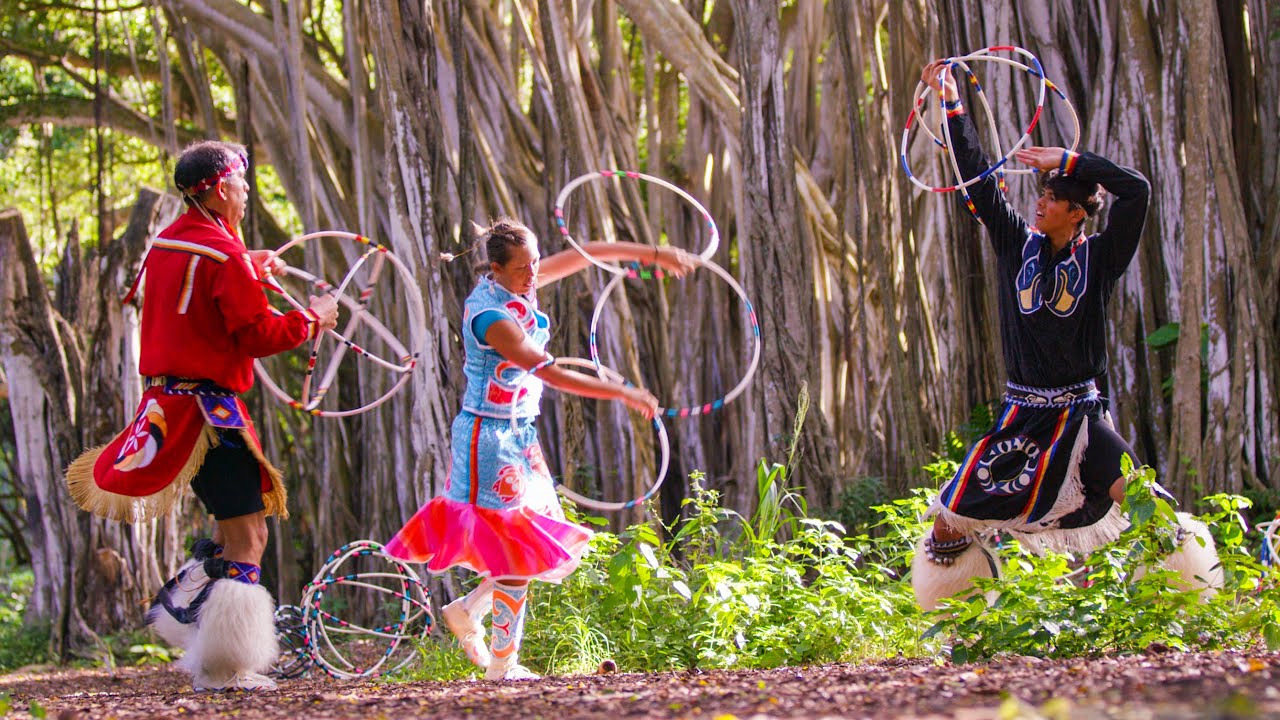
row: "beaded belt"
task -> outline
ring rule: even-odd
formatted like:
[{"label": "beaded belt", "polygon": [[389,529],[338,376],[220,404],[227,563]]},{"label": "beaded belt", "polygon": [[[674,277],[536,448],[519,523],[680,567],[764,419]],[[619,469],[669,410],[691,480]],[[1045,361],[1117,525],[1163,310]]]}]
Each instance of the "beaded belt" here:
[{"label": "beaded belt", "polygon": [[167,376],[149,376],[144,379],[144,387],[148,389],[158,387],[163,387],[166,394],[173,395],[191,395],[205,397],[234,397],[236,393],[207,379],[197,379]]},{"label": "beaded belt", "polygon": [[1004,397],[1005,401],[1016,405],[1030,407],[1064,408],[1081,402],[1100,399],[1100,394],[1093,379],[1084,382],[1060,388],[1047,389],[1022,386],[1009,381]]}]

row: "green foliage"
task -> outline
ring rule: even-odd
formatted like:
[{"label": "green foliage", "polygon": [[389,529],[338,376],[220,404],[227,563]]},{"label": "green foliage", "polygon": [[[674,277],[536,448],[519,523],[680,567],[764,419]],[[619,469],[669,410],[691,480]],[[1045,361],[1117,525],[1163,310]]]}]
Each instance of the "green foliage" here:
[{"label": "green foliage", "polygon": [[[1175,511],[1148,468],[1130,470],[1125,507],[1133,523],[1119,541],[1096,550],[1080,563],[1063,554],[1032,555],[1010,540],[998,549],[1007,568],[1001,580],[977,580],[979,590],[999,594],[991,607],[983,597],[944,601],[941,611],[926,616],[916,608],[910,586],[902,577],[926,524],[920,519],[936,493],[926,489],[872,508],[876,518],[861,532],[847,534],[841,523],[809,516],[802,496],[788,484],[784,466],[761,464],[757,470],[758,511],[749,519],[721,506],[718,493],[704,486],[702,475],[694,473],[682,523],[669,529],[666,541],[655,524],[634,525],[620,534],[597,532],[578,570],[558,585],[538,586],[531,594],[522,660],[537,670],[553,674],[590,673],[607,657],[625,671],[798,665],[945,652],[957,663],[1009,653],[1056,657],[1139,651],[1154,645],[1181,650],[1241,649],[1260,642],[1280,648],[1280,586],[1247,550],[1251,543],[1238,516],[1250,500],[1229,494],[1205,497],[1203,519],[1214,534],[1225,577],[1224,589],[1209,598],[1177,587],[1175,574],[1161,568],[1161,560],[1176,547]],[[422,647],[423,664],[409,673],[415,678],[452,679],[476,675],[451,642]]]},{"label": "green foliage", "polygon": [[401,674],[407,679],[427,678],[442,681],[448,681],[464,679],[474,679],[482,673],[471,663],[459,649],[447,630],[443,630],[443,640],[437,641],[431,640],[419,643],[416,648],[418,656],[417,661],[409,664]]},{"label": "green foliage", "polygon": [[27,665],[46,662],[48,657],[49,627],[25,624],[23,617],[34,580],[32,572],[28,569],[0,577],[0,673]]},{"label": "green foliage", "polygon": [[555,672],[593,668],[609,656],[624,670],[755,667],[826,662],[922,651],[917,637],[923,626],[907,589],[889,563],[894,536],[876,541],[860,536],[846,540],[840,524],[807,516],[802,498],[784,483],[785,469],[761,464],[756,475],[760,507],[750,521],[720,505],[717,493],[702,486],[700,476],[694,476],[693,496],[686,500],[686,519],[665,543],[652,525],[635,525],[620,535],[598,534],[578,571],[557,588],[535,592],[524,657],[534,665]]},{"label": "green foliage", "polygon": [[890,501],[889,491],[881,477],[861,477],[855,479],[841,490],[836,500],[835,517],[846,529],[854,530],[868,527],[875,523],[879,514],[874,508]]},{"label": "green foliage", "polygon": [[1180,330],[1180,325],[1176,322],[1172,322],[1164,325],[1150,333],[1145,339],[1146,344],[1157,349],[1165,347],[1177,341]]},{"label": "green foliage", "polygon": [[128,652],[135,657],[135,665],[160,664],[170,663],[173,659],[168,647],[151,643],[141,643],[128,646]]},{"label": "green foliage", "polygon": [[1004,578],[977,580],[979,591],[999,593],[990,608],[982,595],[945,602],[927,636],[949,638],[952,659],[958,662],[990,657],[1003,652],[1040,656],[1063,657],[1109,652],[1138,652],[1155,645],[1181,650],[1210,650],[1247,647],[1261,640],[1273,648],[1280,639],[1280,591],[1270,573],[1251,556],[1244,544],[1245,534],[1236,514],[1249,503],[1239,496],[1216,495],[1204,501],[1216,509],[1201,518],[1213,529],[1225,576],[1225,590],[1203,600],[1197,591],[1180,589],[1174,573],[1161,568],[1161,560],[1174,550],[1178,532],[1174,508],[1154,483],[1155,471],[1146,467],[1129,473],[1124,507],[1132,523],[1118,541],[1093,551],[1078,567],[1068,556],[1052,553],[1039,557],[1027,553],[1014,542],[1005,542],[999,550],[1005,565]]},{"label": "green foliage", "polygon": [[[651,671],[696,668],[767,667],[927,653],[933,648],[919,640],[926,625],[900,575],[911,541],[923,531],[919,519],[925,500],[921,494],[880,507],[883,538],[847,537],[841,524],[808,516],[803,498],[787,484],[784,466],[760,464],[757,473],[758,511],[749,519],[721,506],[718,493],[705,487],[700,473],[693,476],[692,496],[685,501],[685,522],[671,528],[666,542],[655,525],[634,525],[620,534],[597,532],[577,571],[557,585],[538,585],[532,592],[521,661],[540,671],[560,674],[593,672],[604,659],[614,659],[622,671]],[[441,679],[470,675],[472,670],[458,664],[461,655],[451,642],[438,648],[423,648],[424,664],[413,676]]]},{"label": "green foliage", "polygon": [[1247,487],[1242,490],[1242,495],[1250,501],[1251,505],[1247,516],[1255,522],[1265,522],[1280,516],[1280,490],[1272,488],[1258,489],[1251,487]]}]

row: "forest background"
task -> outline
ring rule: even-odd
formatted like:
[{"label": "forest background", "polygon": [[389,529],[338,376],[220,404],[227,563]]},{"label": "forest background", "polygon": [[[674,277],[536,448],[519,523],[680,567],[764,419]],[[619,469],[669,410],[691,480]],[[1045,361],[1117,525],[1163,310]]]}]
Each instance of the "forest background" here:
[{"label": "forest background", "polygon": [[[302,232],[326,228],[361,232],[388,246],[411,267],[415,287],[392,281],[373,298],[373,311],[422,352],[409,389],[371,413],[344,420],[308,419],[256,391],[249,397],[269,454],[287,473],[294,519],[274,526],[270,565],[277,595],[291,598],[323,556],[354,537],[386,538],[442,485],[448,465],[448,427],[461,393],[459,306],[474,282],[473,263],[440,261],[472,246],[472,225],[506,213],[531,224],[548,253],[562,248],[550,213],[559,187],[595,168],[639,169],[685,187],[709,209],[724,236],[715,260],[740,279],[761,317],[761,369],[743,398],[711,416],[671,423],[672,465],[658,512],[675,520],[696,469],[729,507],[748,514],[756,501],[756,465],[796,450],[792,472],[814,512],[844,518],[934,479],[921,468],[949,455],[987,416],[1003,385],[991,255],[980,228],[953,198],[916,191],[898,165],[899,140],[923,62],[999,43],[1033,51],[1081,115],[1081,146],[1141,170],[1154,184],[1143,244],[1110,303],[1108,388],[1118,429],[1183,502],[1221,491],[1251,495],[1269,513],[1280,489],[1280,323],[1276,289],[1280,271],[1280,79],[1276,65],[1280,11],[1263,1],[902,2],[396,1],[79,0],[75,3],[4,0],[0,53],[0,173],[5,191],[0,218],[0,347],[6,408],[0,406],[0,561],[34,571],[28,618],[52,624],[51,645],[61,654],[95,634],[137,624],[137,608],[180,560],[195,514],[190,504],[153,523],[125,527],[77,512],[65,491],[61,471],[81,450],[107,441],[137,405],[136,312],[120,304],[150,235],[181,209],[169,182],[174,156],[188,140],[219,136],[251,147],[255,193],[243,233],[250,247],[271,248]],[[668,398],[718,398],[742,376],[750,357],[745,316],[729,288],[708,274],[665,284],[628,283],[611,300],[600,342],[605,362]],[[551,466],[591,493],[629,498],[647,486],[654,464],[651,437],[620,408],[558,397],[544,404],[544,444]],[[569,220],[576,237],[664,242],[699,251],[708,238],[696,212],[655,188],[593,183],[574,195]],[[608,277],[590,271],[540,296],[556,323],[554,355],[586,356],[591,310]],[[978,66],[1006,144],[1030,121],[1037,85],[1023,76]],[[339,400],[350,407],[382,394],[388,376],[349,362],[338,381]],[[1034,142],[1070,144],[1071,116],[1049,98]],[[294,261],[306,267],[346,267],[356,249],[319,244]],[[942,155],[916,142],[909,158],[917,175],[943,182]],[[399,296],[421,294],[427,324],[410,327]],[[1028,208],[1035,188],[1021,176],[1009,182],[1016,207]],[[301,357],[275,361],[275,376],[297,375]],[[615,529],[642,518],[639,512],[610,518]]]}]

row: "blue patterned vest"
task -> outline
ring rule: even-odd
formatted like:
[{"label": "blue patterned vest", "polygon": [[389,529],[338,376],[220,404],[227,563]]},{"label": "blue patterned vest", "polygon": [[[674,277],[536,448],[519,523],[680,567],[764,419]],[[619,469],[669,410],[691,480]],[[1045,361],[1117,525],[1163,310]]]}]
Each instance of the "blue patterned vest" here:
[{"label": "blue patterned vest", "polygon": [[519,393],[515,415],[521,419],[538,415],[543,382],[535,376],[522,383],[526,375],[524,370],[475,337],[472,325],[472,320],[484,310],[498,310],[517,324],[541,350],[550,338],[548,316],[537,310],[535,296],[531,299],[510,292],[490,277],[482,278],[465,303],[462,333],[465,356],[466,389],[463,398],[463,410],[480,416],[507,419],[511,417],[511,404],[518,389]]}]

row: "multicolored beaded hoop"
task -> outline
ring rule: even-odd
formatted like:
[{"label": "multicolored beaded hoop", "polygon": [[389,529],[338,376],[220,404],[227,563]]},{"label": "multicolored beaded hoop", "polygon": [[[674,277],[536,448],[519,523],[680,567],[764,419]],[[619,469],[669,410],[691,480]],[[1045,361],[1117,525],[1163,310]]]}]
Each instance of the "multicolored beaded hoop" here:
[{"label": "multicolored beaded hoop", "polygon": [[[998,51],[1016,52],[1030,58],[1040,82],[1035,113],[1018,142],[1005,154],[981,174],[967,180],[958,176],[953,186],[930,186],[920,181],[910,169],[906,153],[911,130],[917,118],[922,116],[926,101],[933,88],[923,81],[919,82],[913,96],[915,100],[905,126],[900,151],[900,160],[909,179],[920,188],[933,192],[950,192],[960,190],[983,180],[988,176],[1001,170],[1016,151],[1029,139],[1041,116],[1048,84],[1038,59],[1028,51],[1011,46],[994,46],[957,58],[947,58],[947,68],[957,66],[957,61],[988,60],[1013,64],[1013,61],[989,54]],[[987,113],[990,126],[994,129],[994,117],[981,86],[966,65],[966,75],[979,94],[983,106]],[[943,143],[930,131],[926,130],[932,139],[950,152],[950,142]],[[946,113],[945,100],[940,94],[938,100],[939,107]],[[939,71],[940,79],[946,72],[945,68]],[[959,173],[952,156],[952,167]],[[945,134],[947,123],[943,124]]]},{"label": "multicolored beaded hoop", "polygon": [[[312,661],[331,676],[340,679],[368,678],[397,671],[417,655],[413,640],[427,638],[434,624],[429,592],[418,575],[404,562],[385,553],[383,545],[371,540],[356,540],[335,551],[304,590],[300,604],[304,615],[307,651]],[[352,587],[367,590],[379,596],[390,596],[390,601],[380,597],[374,606],[382,611],[390,608],[395,617],[385,625],[366,627],[339,617],[338,613],[349,609],[336,604],[325,602],[326,594],[337,587]],[[353,558],[378,558],[389,564],[395,572],[340,572],[341,566]],[[358,644],[385,641],[388,645],[377,656]],[[355,653],[364,649],[363,658],[372,658],[367,664],[352,658]]]},{"label": "multicolored beaded hoop", "polygon": [[[1047,90],[1052,90],[1066,106],[1072,119],[1075,135],[1070,149],[1074,150],[1079,144],[1080,128],[1078,115],[1063,91],[1046,77],[1038,58],[1027,50],[1012,46],[993,46],[959,57],[947,58],[947,66],[960,69],[969,80],[987,117],[987,124],[993,149],[1001,157],[986,170],[973,178],[963,178],[951,147],[949,123],[942,122],[942,138],[937,137],[923,120],[918,124],[935,144],[947,151],[949,166],[956,179],[955,184],[948,186],[931,186],[924,183],[911,171],[908,159],[908,148],[912,129],[925,110],[929,94],[934,92],[933,88],[921,80],[913,95],[913,106],[904,128],[900,148],[900,162],[910,181],[921,189],[932,192],[961,192],[967,207],[976,218],[976,209],[966,189],[996,173],[1001,191],[1006,190],[1003,175],[1037,172],[1034,168],[1009,168],[1008,163],[1016,151],[1028,142],[1042,115]],[[993,113],[984,91],[968,63],[973,61],[986,61],[1004,64],[1023,71],[1039,80],[1036,110],[1023,134],[1007,153],[1002,151]],[[1017,53],[1028,59],[1031,65],[993,54],[998,52]],[[947,114],[947,104],[942,96],[938,94],[938,104],[944,116]],[[940,79],[945,70],[940,70]]]},{"label": "multicolored beaded hoop", "polygon": [[277,638],[280,648],[280,653],[276,662],[271,669],[271,676],[285,679],[295,679],[306,675],[313,664],[308,647],[305,615],[302,609],[295,605],[282,605],[276,608],[274,617]]},{"label": "multicolored beaded hoop", "polygon": [[[1035,68],[1014,60],[989,54],[1005,49],[999,46],[980,50],[965,56],[952,59],[954,65],[964,72],[970,83],[974,88],[986,115],[990,120],[993,115],[986,94],[967,62],[986,61],[1003,64],[1024,72],[1043,81],[1045,88],[1053,93],[1066,109],[1071,120],[1073,129],[1071,145],[1067,149],[1074,152],[1078,149],[1081,133],[1081,128],[1078,114],[1064,91]],[[1011,167],[1006,164],[998,171],[998,175],[1031,174],[1039,172],[1038,168],[1030,167],[1021,168]],[[989,122],[988,127],[993,147],[996,153],[1002,153],[1000,141],[994,123]],[[936,136],[928,126],[922,123],[920,128],[938,145],[945,148],[947,144]]]},{"label": "multicolored beaded hoop", "polygon": [[[659,467],[654,481],[645,493],[638,497],[624,502],[612,502],[593,499],[582,495],[568,488],[557,480],[556,487],[558,492],[580,506],[603,511],[616,511],[629,509],[641,505],[656,495],[665,479],[670,461],[670,448],[668,436],[660,417],[656,415],[652,421],[657,434],[660,453]],[[530,369],[521,379],[515,388],[515,397],[523,386],[538,371],[552,364],[593,369],[603,379],[609,382],[631,386],[620,374],[591,360],[569,357],[561,357],[547,360]],[[510,421],[514,430],[519,420],[515,415],[516,403],[512,403]]]},{"label": "multicolored beaded hoop", "polygon": [[702,260],[709,260],[715,253],[718,248],[720,236],[716,224],[704,206],[684,190],[661,178],[633,171],[611,170],[601,170],[582,175],[570,181],[560,192],[556,199],[553,214],[560,233],[569,244],[592,264],[612,274],[621,276],[627,273],[626,269],[598,260],[577,243],[568,228],[564,210],[565,201],[574,190],[590,181],[614,178],[646,181],[657,185],[675,193],[692,205],[701,215],[707,226],[710,236],[707,247],[698,255]]},{"label": "multicolored beaded hoop", "polygon": [[[668,417],[684,417],[708,414],[733,401],[747,388],[758,367],[762,349],[760,328],[755,310],[740,284],[720,266],[703,258],[699,264],[720,277],[730,286],[742,301],[751,330],[753,353],[748,369],[736,386],[722,397],[705,402],[679,407],[659,407],[659,413]],[[596,304],[590,325],[589,344],[591,358],[597,368],[603,369],[597,338],[599,324],[603,309],[611,294],[623,279],[638,277],[646,279],[650,277],[660,279],[664,276],[661,269],[647,270],[637,263],[632,263],[625,275],[618,275],[611,279],[602,292]]]},{"label": "multicolored beaded hoop", "polygon": [[[413,273],[387,248],[362,235],[340,231],[319,231],[296,238],[272,252],[273,258],[304,242],[324,238],[354,241],[368,248],[351,266],[337,287],[299,268],[289,266],[285,273],[302,280],[318,291],[334,295],[342,306],[350,310],[350,316],[341,333],[331,329],[315,337],[305,371],[300,397],[295,398],[275,383],[260,361],[255,361],[255,368],[266,389],[282,401],[294,408],[318,417],[346,417],[366,412],[386,402],[407,384],[417,364],[418,352],[411,352],[387,327],[368,312],[369,299],[380,277],[385,263],[389,261],[405,285],[410,329],[425,327],[425,313]],[[323,410],[319,408],[336,377],[341,362],[348,351],[400,377],[387,392],[365,405],[354,409]],[[397,360],[387,360],[354,342],[351,337],[360,326],[368,327],[394,354]],[[321,343],[325,336],[333,337],[338,343],[316,388],[312,392],[312,381],[319,358]],[[355,298],[348,296],[347,291],[360,269],[371,259],[373,263],[367,281]],[[270,276],[266,279],[294,308],[302,310],[305,306],[291,295],[275,278]]]}]

